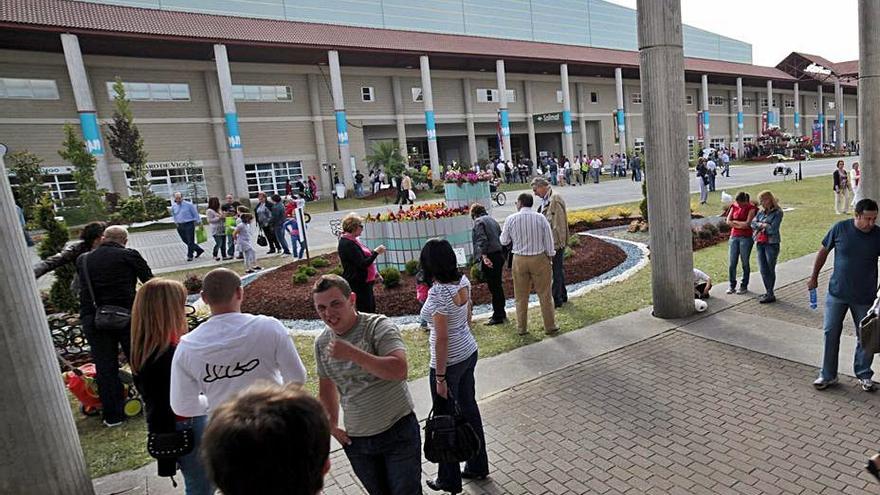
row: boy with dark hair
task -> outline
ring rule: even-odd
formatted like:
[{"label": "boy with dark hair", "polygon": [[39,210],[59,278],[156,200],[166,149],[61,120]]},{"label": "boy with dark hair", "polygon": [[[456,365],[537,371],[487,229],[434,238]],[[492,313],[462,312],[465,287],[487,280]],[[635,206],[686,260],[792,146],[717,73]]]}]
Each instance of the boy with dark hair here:
[{"label": "boy with dark hair", "polygon": [[265,495],[316,495],[322,490],[324,477],[329,470],[330,429],[327,417],[321,404],[298,387],[286,387],[266,383],[252,386],[216,409],[206,430],[201,447],[204,463],[210,477],[224,495],[260,494]]}]

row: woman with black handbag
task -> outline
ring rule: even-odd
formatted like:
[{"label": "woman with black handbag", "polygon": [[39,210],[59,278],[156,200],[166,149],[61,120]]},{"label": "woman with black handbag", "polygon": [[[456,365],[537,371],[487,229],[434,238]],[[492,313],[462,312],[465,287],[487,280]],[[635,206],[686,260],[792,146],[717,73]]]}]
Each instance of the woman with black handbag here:
[{"label": "woman with black handbag", "polygon": [[166,279],[154,278],[143,285],[137,292],[132,311],[131,330],[131,355],[130,364],[135,384],[144,401],[148,431],[148,453],[158,460],[158,476],[172,477],[172,483],[177,486],[173,478],[179,466],[183,473],[186,495],[209,495],[214,493],[214,489],[199,458],[199,442],[207,422],[207,417],[186,418],[176,417],[170,406],[170,384],[172,359],[179,339],[187,331],[186,304],[186,290],[180,282]]},{"label": "woman with black handbag", "polygon": [[456,256],[448,240],[430,239],[420,253],[420,264],[430,288],[421,312],[421,318],[428,321],[430,330],[429,345],[431,355],[429,376],[434,414],[456,416],[456,420],[467,422],[473,428],[479,441],[479,447],[466,462],[463,472],[457,462],[443,462],[439,464],[437,479],[427,481],[428,487],[434,490],[460,494],[462,490],[462,479],[484,479],[490,474],[480,411],[476,400],[474,371],[478,357],[477,344],[470,330],[472,311],[469,280],[458,271]]}]

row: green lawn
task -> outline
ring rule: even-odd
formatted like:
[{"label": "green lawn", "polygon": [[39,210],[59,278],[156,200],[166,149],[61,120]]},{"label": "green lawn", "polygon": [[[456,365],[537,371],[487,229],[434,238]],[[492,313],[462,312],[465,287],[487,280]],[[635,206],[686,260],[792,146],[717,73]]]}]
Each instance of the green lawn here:
[{"label": "green lawn", "polygon": [[[755,198],[762,189],[769,188],[779,197],[784,208],[795,208],[786,212],[782,227],[782,246],[779,261],[782,262],[814,252],[818,247],[822,237],[833,222],[845,218],[834,213],[831,194],[827,190],[827,178],[817,177],[798,182],[776,182],[743,188]],[[88,464],[93,477],[140,466],[150,461],[145,452],[145,429],[142,417],[131,421],[122,427],[108,430],[100,426],[100,421],[95,418],[83,418],[76,407],[74,413]],[[649,265],[629,279],[586,294],[577,298],[557,312],[557,319],[562,332],[568,332],[651,305],[650,275],[651,271]],[[478,342],[482,357],[500,354],[548,337],[537,331],[522,337],[517,335],[513,323],[489,327],[478,323],[473,330]],[[408,346],[409,378],[414,379],[427,375],[429,354],[427,335],[419,329],[403,333]],[[694,253],[694,265],[710,275],[717,285],[727,278],[727,244],[720,244]],[[312,337],[299,336],[294,340],[310,374],[307,386],[314,393],[316,386]],[[720,192],[710,193],[709,205],[697,205],[696,211],[708,215],[717,214],[720,210]],[[530,329],[542,328],[539,311],[533,309],[530,313]],[[757,262],[753,260],[754,291],[760,289]],[[637,212],[637,202],[626,205]]]}]

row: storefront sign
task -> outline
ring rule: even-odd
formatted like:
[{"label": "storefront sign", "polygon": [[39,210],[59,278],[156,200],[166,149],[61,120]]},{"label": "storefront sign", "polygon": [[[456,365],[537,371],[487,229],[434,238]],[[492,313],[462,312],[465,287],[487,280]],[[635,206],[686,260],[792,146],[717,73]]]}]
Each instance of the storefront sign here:
[{"label": "storefront sign", "polygon": [[546,122],[557,122],[562,120],[562,114],[559,112],[552,113],[536,114],[533,117],[533,121],[537,123]]},{"label": "storefront sign", "polygon": [[[174,161],[152,162],[147,162],[145,165],[145,170],[149,171],[156,170],[180,169],[193,168],[200,168],[204,167],[204,162],[200,160],[196,161],[186,160],[172,160]],[[124,171],[130,171],[131,169],[130,164],[123,163],[122,167]]]}]

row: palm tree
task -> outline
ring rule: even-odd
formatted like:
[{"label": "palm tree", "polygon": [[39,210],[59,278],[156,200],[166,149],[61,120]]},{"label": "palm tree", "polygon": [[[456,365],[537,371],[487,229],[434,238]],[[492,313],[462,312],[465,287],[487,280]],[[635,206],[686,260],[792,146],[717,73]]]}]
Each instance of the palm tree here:
[{"label": "palm tree", "polygon": [[398,145],[393,141],[388,140],[384,141],[378,141],[373,144],[372,149],[372,153],[365,158],[371,167],[384,169],[386,173],[391,177],[399,177],[403,171],[406,162],[404,158],[400,153]]}]

